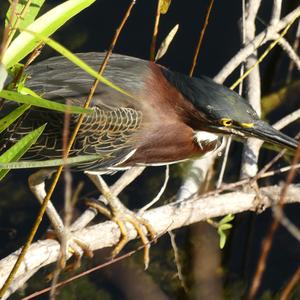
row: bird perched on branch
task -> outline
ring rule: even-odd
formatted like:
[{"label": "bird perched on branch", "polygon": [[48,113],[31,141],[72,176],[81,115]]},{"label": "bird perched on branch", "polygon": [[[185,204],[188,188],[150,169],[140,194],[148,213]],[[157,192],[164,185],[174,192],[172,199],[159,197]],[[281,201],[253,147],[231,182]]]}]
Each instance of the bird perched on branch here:
[{"label": "bird perched on branch", "polygon": [[[75,167],[88,171],[99,171],[112,170],[135,165],[162,165],[202,156],[217,149],[223,136],[231,134],[242,138],[255,137],[267,142],[293,149],[297,148],[298,142],[275,129],[260,119],[250,105],[236,93],[206,77],[192,78],[169,70],[155,63],[128,56],[113,54],[104,73],[105,77],[130,95],[126,95],[100,83],[94,95],[91,106],[95,113],[85,117],[70,155],[89,154],[103,154],[103,159]],[[28,72],[30,76],[25,85],[48,99],[75,105],[83,104],[94,79],[88,74],[63,57],[55,57],[39,63],[29,68]],[[6,132],[11,142],[18,140],[23,136],[40,125],[47,123],[44,133],[33,147],[28,151],[27,156],[38,159],[62,158],[62,139],[63,113],[40,109],[32,109],[19,126],[12,132]],[[104,57],[102,53],[85,53],[77,55],[95,69]],[[72,115],[71,130],[78,119],[78,115]]]},{"label": "bird perched on branch", "polygon": [[[92,100],[91,107],[94,113],[85,116],[69,157],[85,154],[100,154],[100,158],[91,162],[80,163],[72,167],[93,174],[101,174],[140,165],[164,165],[204,156],[214,152],[221,146],[223,136],[231,135],[241,138],[255,137],[262,140],[286,148],[295,149],[299,146],[297,141],[275,129],[259,118],[253,108],[238,94],[222,85],[216,83],[207,77],[193,78],[172,71],[155,63],[132,57],[114,54],[111,57],[103,75],[109,80],[129,94],[124,94],[100,83],[97,88]],[[28,70],[29,77],[26,82],[27,86],[47,99],[75,105],[83,105],[94,79],[84,71],[63,57],[55,57],[31,66]],[[13,130],[8,129],[1,139],[13,143],[32,130],[43,124],[47,123],[45,130],[34,146],[27,152],[25,159],[44,159],[61,158],[63,154],[62,131],[65,114],[59,112],[33,108]],[[101,53],[84,53],[77,55],[95,70],[105,56]],[[71,132],[78,119],[78,115],[71,115]],[[112,215],[117,214],[116,206],[112,200]],[[135,223],[131,217],[124,220]]]}]

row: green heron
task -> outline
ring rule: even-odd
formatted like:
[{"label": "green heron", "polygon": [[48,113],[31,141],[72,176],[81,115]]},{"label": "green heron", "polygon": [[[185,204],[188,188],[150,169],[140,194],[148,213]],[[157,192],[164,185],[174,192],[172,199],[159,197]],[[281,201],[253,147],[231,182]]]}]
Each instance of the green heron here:
[{"label": "green heron", "polygon": [[[238,94],[222,85],[216,83],[207,77],[193,78],[172,71],[156,63],[132,57],[114,54],[110,59],[104,73],[105,77],[133,97],[127,96],[103,84],[99,84],[92,101],[93,114],[85,116],[70,154],[72,156],[83,154],[102,154],[101,158],[92,162],[77,164],[74,168],[92,174],[107,173],[141,165],[163,165],[203,156],[212,153],[220,147],[224,135],[232,135],[240,138],[255,137],[267,142],[291,149],[295,149],[299,146],[296,140],[276,130],[258,117],[253,108]],[[29,77],[25,84],[45,98],[76,105],[82,105],[89,91],[94,79],[85,72],[63,57],[54,57],[32,66],[28,70]],[[13,143],[32,130],[47,122],[46,129],[36,143],[26,154],[25,159],[49,159],[62,157],[62,130],[65,114],[33,108],[17,126],[7,130],[2,139],[8,144]],[[77,55],[95,69],[104,57],[102,53],[85,53]],[[71,115],[71,131],[78,119],[78,115]]]}]

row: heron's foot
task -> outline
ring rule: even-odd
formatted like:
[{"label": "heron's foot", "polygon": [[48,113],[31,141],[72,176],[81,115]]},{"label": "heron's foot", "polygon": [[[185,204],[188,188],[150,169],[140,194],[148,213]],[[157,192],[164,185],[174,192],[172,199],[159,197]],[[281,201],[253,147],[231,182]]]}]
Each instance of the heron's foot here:
[{"label": "heron's foot", "polygon": [[[47,234],[47,238],[55,239],[59,241],[61,248],[60,252],[59,265],[61,269],[71,270],[75,270],[81,266],[81,260],[83,255],[89,257],[89,258],[93,257],[93,253],[91,249],[87,243],[78,238],[71,232],[65,228],[64,230],[59,232],[53,231],[49,231]],[[66,264],[67,259],[71,256],[74,256],[74,260],[71,264]]]},{"label": "heron's foot", "polygon": [[[61,247],[59,256],[58,261],[59,271],[62,270],[65,272],[77,270],[81,266],[81,262],[83,255],[87,256],[91,258],[93,255],[93,253],[89,246],[83,241],[75,237],[71,232],[66,230],[58,233],[52,230],[47,232],[47,238],[55,239],[59,242]],[[52,281],[56,274],[57,269],[47,274],[47,281]],[[67,261],[72,255],[72,261],[67,263]]]},{"label": "heron's foot", "polygon": [[[145,219],[140,216],[127,208],[115,197],[114,198],[113,204],[108,200],[111,210],[104,206],[97,200],[86,200],[86,204],[113,221],[116,222],[119,227],[121,235],[120,240],[114,249],[112,253],[112,257],[117,256],[127,243],[129,239],[129,231],[125,223],[130,223],[134,227],[144,246],[144,259],[145,269],[147,269],[149,264],[150,258],[149,259],[150,242],[156,239],[157,234],[150,223]],[[147,234],[150,234],[151,240],[148,239]]]}]

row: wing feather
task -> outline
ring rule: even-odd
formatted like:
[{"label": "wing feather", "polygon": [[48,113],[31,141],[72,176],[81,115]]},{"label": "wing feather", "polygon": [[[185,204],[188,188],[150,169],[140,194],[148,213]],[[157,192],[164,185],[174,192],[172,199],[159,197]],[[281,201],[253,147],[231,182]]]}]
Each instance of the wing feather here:
[{"label": "wing feather", "polygon": [[[93,106],[93,114],[85,116],[76,138],[73,148],[70,152],[70,156],[97,154],[101,157],[96,161],[81,164],[75,167],[81,170],[93,170],[102,169],[114,166],[124,159],[128,154],[134,150],[135,144],[135,136],[142,123],[142,113],[134,109],[124,107],[105,110],[98,106]],[[61,158],[63,154],[62,130],[63,126],[64,114],[60,113],[50,113],[41,115],[42,111],[31,111],[27,117],[16,127],[11,125],[1,138],[1,142],[6,143],[8,147],[16,142],[42,123],[47,122],[46,128],[42,135],[26,154],[23,159],[43,160],[48,159]],[[78,116],[73,115],[71,120],[70,133],[74,129],[75,125],[78,120]]]},{"label": "wing feather", "polygon": [[[99,161],[83,164],[77,167],[95,169],[110,167],[125,159],[135,150],[136,146],[137,133],[145,118],[148,110],[143,107],[143,101],[139,100],[145,86],[149,70],[148,62],[137,58],[114,54],[110,59],[104,74],[107,79],[134,96],[133,98],[116,91],[101,83],[96,90],[91,105],[94,112],[90,115],[85,116],[70,154],[70,156],[89,154],[98,154],[103,156]],[[83,105],[94,79],[88,74],[63,57],[54,57],[41,62],[28,68],[29,78],[25,81],[27,86],[47,99],[75,105]],[[34,129],[47,122],[46,128],[42,135],[27,153],[25,159],[41,160],[62,157],[62,133],[65,114],[33,107],[22,121],[12,125],[1,137],[0,152],[7,148]],[[104,57],[104,53],[83,53],[77,55],[93,68],[97,70]],[[78,119],[76,115],[71,116],[70,132],[72,132]],[[7,103],[8,108],[13,109],[13,105]]]}]

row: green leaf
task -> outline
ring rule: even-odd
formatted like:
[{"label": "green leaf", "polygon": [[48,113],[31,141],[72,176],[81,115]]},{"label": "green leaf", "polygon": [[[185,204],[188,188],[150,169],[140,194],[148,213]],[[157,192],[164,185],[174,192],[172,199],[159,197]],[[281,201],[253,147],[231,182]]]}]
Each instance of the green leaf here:
[{"label": "green leaf", "polygon": [[[37,19],[27,27],[28,30],[39,33],[46,37],[50,36],[53,33],[72,17],[77,14],[84,9],[92,4],[96,0],[69,0],[57,6],[46,13]],[[6,67],[7,69],[11,67],[22,59],[41,43],[39,38],[27,32],[23,31],[18,37],[14,39],[7,50],[4,54],[2,62]]]},{"label": "green leaf", "polygon": [[[45,124],[40,127],[34,130],[30,133],[28,134],[20,140],[4,153],[0,156],[0,164],[3,164],[8,163],[12,161],[16,161],[20,159],[25,153],[37,140],[42,133],[46,126],[46,124]],[[0,169],[0,180],[2,180],[9,171],[9,170]]]},{"label": "green leaf", "polygon": [[75,164],[92,161],[98,160],[104,156],[98,155],[81,155],[79,156],[73,157],[69,157],[66,159],[54,159],[42,161],[34,161],[30,160],[26,161],[14,162],[0,163],[0,168],[3,169],[21,169],[34,168],[53,167],[63,165],[70,165]]},{"label": "green leaf", "polygon": [[78,114],[83,113],[91,113],[92,109],[85,109],[81,107],[77,106],[71,106],[44,99],[40,97],[33,92],[35,94],[33,95],[24,95],[13,91],[3,90],[1,91],[0,92],[0,98],[2,98],[20,103],[30,104],[31,105],[40,107],[53,110]]},{"label": "green leaf", "polygon": [[[45,1],[46,0],[31,0],[31,2],[25,13],[21,18],[18,24],[19,27],[24,28],[31,24],[35,19],[37,15]],[[13,19],[12,20],[12,27],[16,26],[17,19],[17,15],[19,19],[19,17],[22,13],[25,7],[28,2],[28,0],[21,0],[17,3]],[[8,21],[11,20],[12,6],[11,4],[10,7],[7,13],[6,17],[5,26],[8,26]]]},{"label": "green leaf", "polygon": [[232,224],[227,224],[229,223],[225,224],[221,224],[219,227],[220,230],[222,231],[227,230],[231,228],[232,228]]},{"label": "green leaf", "polygon": [[233,219],[234,221],[234,216],[233,214],[229,214],[227,215],[220,220],[219,223],[220,225],[223,224],[231,222]]},{"label": "green leaf", "polygon": [[220,237],[219,244],[220,249],[223,249],[226,243],[227,238],[227,234],[224,232],[232,228],[232,224],[228,223],[230,222],[234,219],[234,215],[230,214],[228,214],[219,221],[217,225],[218,227],[217,231]]},{"label": "green leaf", "polygon": [[1,119],[0,120],[0,133],[2,132],[8,127],[16,120],[26,111],[32,106],[29,104],[23,104],[23,105],[18,107],[10,113]]},{"label": "green leaf", "polygon": [[225,233],[223,232],[219,232],[220,239],[219,241],[219,245],[220,249],[223,249],[226,243],[226,239],[227,237]]}]

